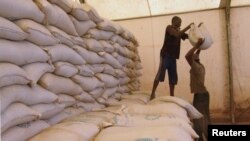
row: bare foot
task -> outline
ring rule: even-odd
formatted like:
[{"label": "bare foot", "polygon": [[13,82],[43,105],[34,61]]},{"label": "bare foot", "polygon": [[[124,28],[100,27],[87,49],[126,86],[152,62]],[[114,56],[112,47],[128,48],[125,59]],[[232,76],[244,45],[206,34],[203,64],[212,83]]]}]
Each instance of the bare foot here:
[{"label": "bare foot", "polygon": [[156,95],[152,94],[151,93],[150,100],[152,100],[156,97],[154,96]]}]

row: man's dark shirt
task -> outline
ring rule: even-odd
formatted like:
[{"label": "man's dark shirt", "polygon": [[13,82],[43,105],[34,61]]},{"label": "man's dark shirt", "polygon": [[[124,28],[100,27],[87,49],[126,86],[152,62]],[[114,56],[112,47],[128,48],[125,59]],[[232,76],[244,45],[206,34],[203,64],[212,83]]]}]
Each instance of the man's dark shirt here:
[{"label": "man's dark shirt", "polygon": [[180,53],[180,43],[182,38],[184,40],[188,38],[188,36],[185,32],[180,38],[178,35],[179,29],[177,29],[173,26],[172,25],[168,25],[165,31],[165,37],[163,46],[161,50],[161,56],[165,57],[164,56],[166,55],[170,57],[172,57],[176,59],[179,59]]}]

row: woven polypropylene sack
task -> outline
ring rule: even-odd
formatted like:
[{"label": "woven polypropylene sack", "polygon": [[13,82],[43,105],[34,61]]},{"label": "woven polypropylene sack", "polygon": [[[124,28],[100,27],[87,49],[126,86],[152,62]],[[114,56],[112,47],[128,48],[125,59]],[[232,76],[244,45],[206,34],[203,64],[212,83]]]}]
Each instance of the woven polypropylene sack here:
[{"label": "woven polypropylene sack", "polygon": [[203,23],[199,28],[201,32],[205,38],[204,42],[203,43],[200,47],[200,49],[204,49],[202,50],[207,49],[210,47],[211,47],[212,43],[213,45],[213,41],[212,37],[208,31],[205,25]]},{"label": "woven polypropylene sack", "polygon": [[17,25],[10,21],[2,17],[0,17],[0,37],[4,39],[15,40],[23,40],[27,38],[27,34],[20,28]]},{"label": "woven polypropylene sack", "polygon": [[209,48],[213,43],[213,40],[210,34],[204,24],[202,24],[198,27],[194,25],[192,25],[190,30],[189,33],[189,39],[190,43],[194,46],[197,44],[199,39],[200,39],[204,40],[202,44],[199,48],[200,49],[204,50]]}]

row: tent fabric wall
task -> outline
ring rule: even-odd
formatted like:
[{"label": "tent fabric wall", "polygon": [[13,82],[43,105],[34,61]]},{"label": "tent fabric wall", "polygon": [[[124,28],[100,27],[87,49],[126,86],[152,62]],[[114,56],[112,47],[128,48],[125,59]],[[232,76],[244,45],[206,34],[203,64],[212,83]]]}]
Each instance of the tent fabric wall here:
[{"label": "tent fabric wall", "polygon": [[198,11],[210,9],[216,9],[220,7],[221,0],[188,0],[188,3],[183,1],[184,0],[85,0],[85,2],[90,4],[91,5],[95,6],[96,9],[100,12],[103,17],[114,20],[121,20],[133,18],[144,17],[157,16],[166,14],[179,13],[194,11]]},{"label": "tent fabric wall", "polygon": [[[121,20],[137,18],[144,17],[158,16],[161,15],[180,13],[193,12],[197,11],[217,9],[224,8],[226,7],[226,3],[229,2],[229,0],[188,0],[188,2],[181,0],[83,0],[87,3],[94,6],[101,15],[102,16],[109,19],[114,20]],[[250,4],[250,0],[230,0],[230,5],[230,7],[249,6]],[[82,0],[74,0],[77,1],[84,1]]]},{"label": "tent fabric wall", "polygon": [[250,7],[243,7],[241,8],[232,8],[231,11],[232,11],[231,16],[232,39],[232,52],[233,74],[233,85],[234,95],[236,106],[236,108],[248,108],[250,105],[250,94],[249,96],[250,90],[250,65],[249,61],[250,51],[249,45],[250,43],[249,36],[250,30],[249,23],[250,21],[248,17],[250,11]]},{"label": "tent fabric wall", "polygon": [[[210,107],[212,115],[217,116],[217,114],[229,114],[230,107],[229,82],[229,71],[228,52],[226,30],[226,26],[225,13],[224,9],[219,9],[215,10],[212,10],[188,13],[186,14],[175,14],[182,18],[182,29],[191,22],[198,24],[202,21],[204,23],[213,37],[214,43],[210,49],[201,52],[201,60],[206,68],[206,79],[205,83],[210,94]],[[155,75],[157,71],[159,60],[159,53],[163,43],[164,37],[165,27],[171,23],[171,19],[173,15],[163,16],[130,20],[116,21],[130,30],[137,38],[139,42],[139,52],[142,62],[143,67],[141,81],[141,89],[144,90],[151,91]],[[233,72],[234,84],[233,84],[236,107],[239,107],[240,103],[249,98],[248,94],[249,90],[249,62],[247,65],[248,52],[249,52],[247,35],[250,28],[246,25],[250,21],[246,18],[249,11],[249,7],[244,8],[233,8],[231,14],[232,34]],[[187,51],[191,48],[191,45],[188,40],[182,42],[182,46],[180,58],[177,63],[178,74],[179,76],[178,85],[176,86],[175,95],[191,102],[193,96],[190,92],[189,83],[189,72],[190,68],[184,57]],[[158,95],[169,95],[168,79],[166,74],[165,82],[159,84],[157,91]],[[245,104],[243,108],[249,107],[248,100]]]}]

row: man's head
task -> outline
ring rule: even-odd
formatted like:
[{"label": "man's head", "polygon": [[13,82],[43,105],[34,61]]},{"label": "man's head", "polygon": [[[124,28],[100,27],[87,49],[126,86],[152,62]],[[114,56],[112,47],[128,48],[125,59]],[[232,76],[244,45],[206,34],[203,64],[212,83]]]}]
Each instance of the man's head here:
[{"label": "man's head", "polygon": [[178,28],[180,28],[181,24],[182,21],[180,17],[176,16],[175,15],[172,19],[172,25]]}]

